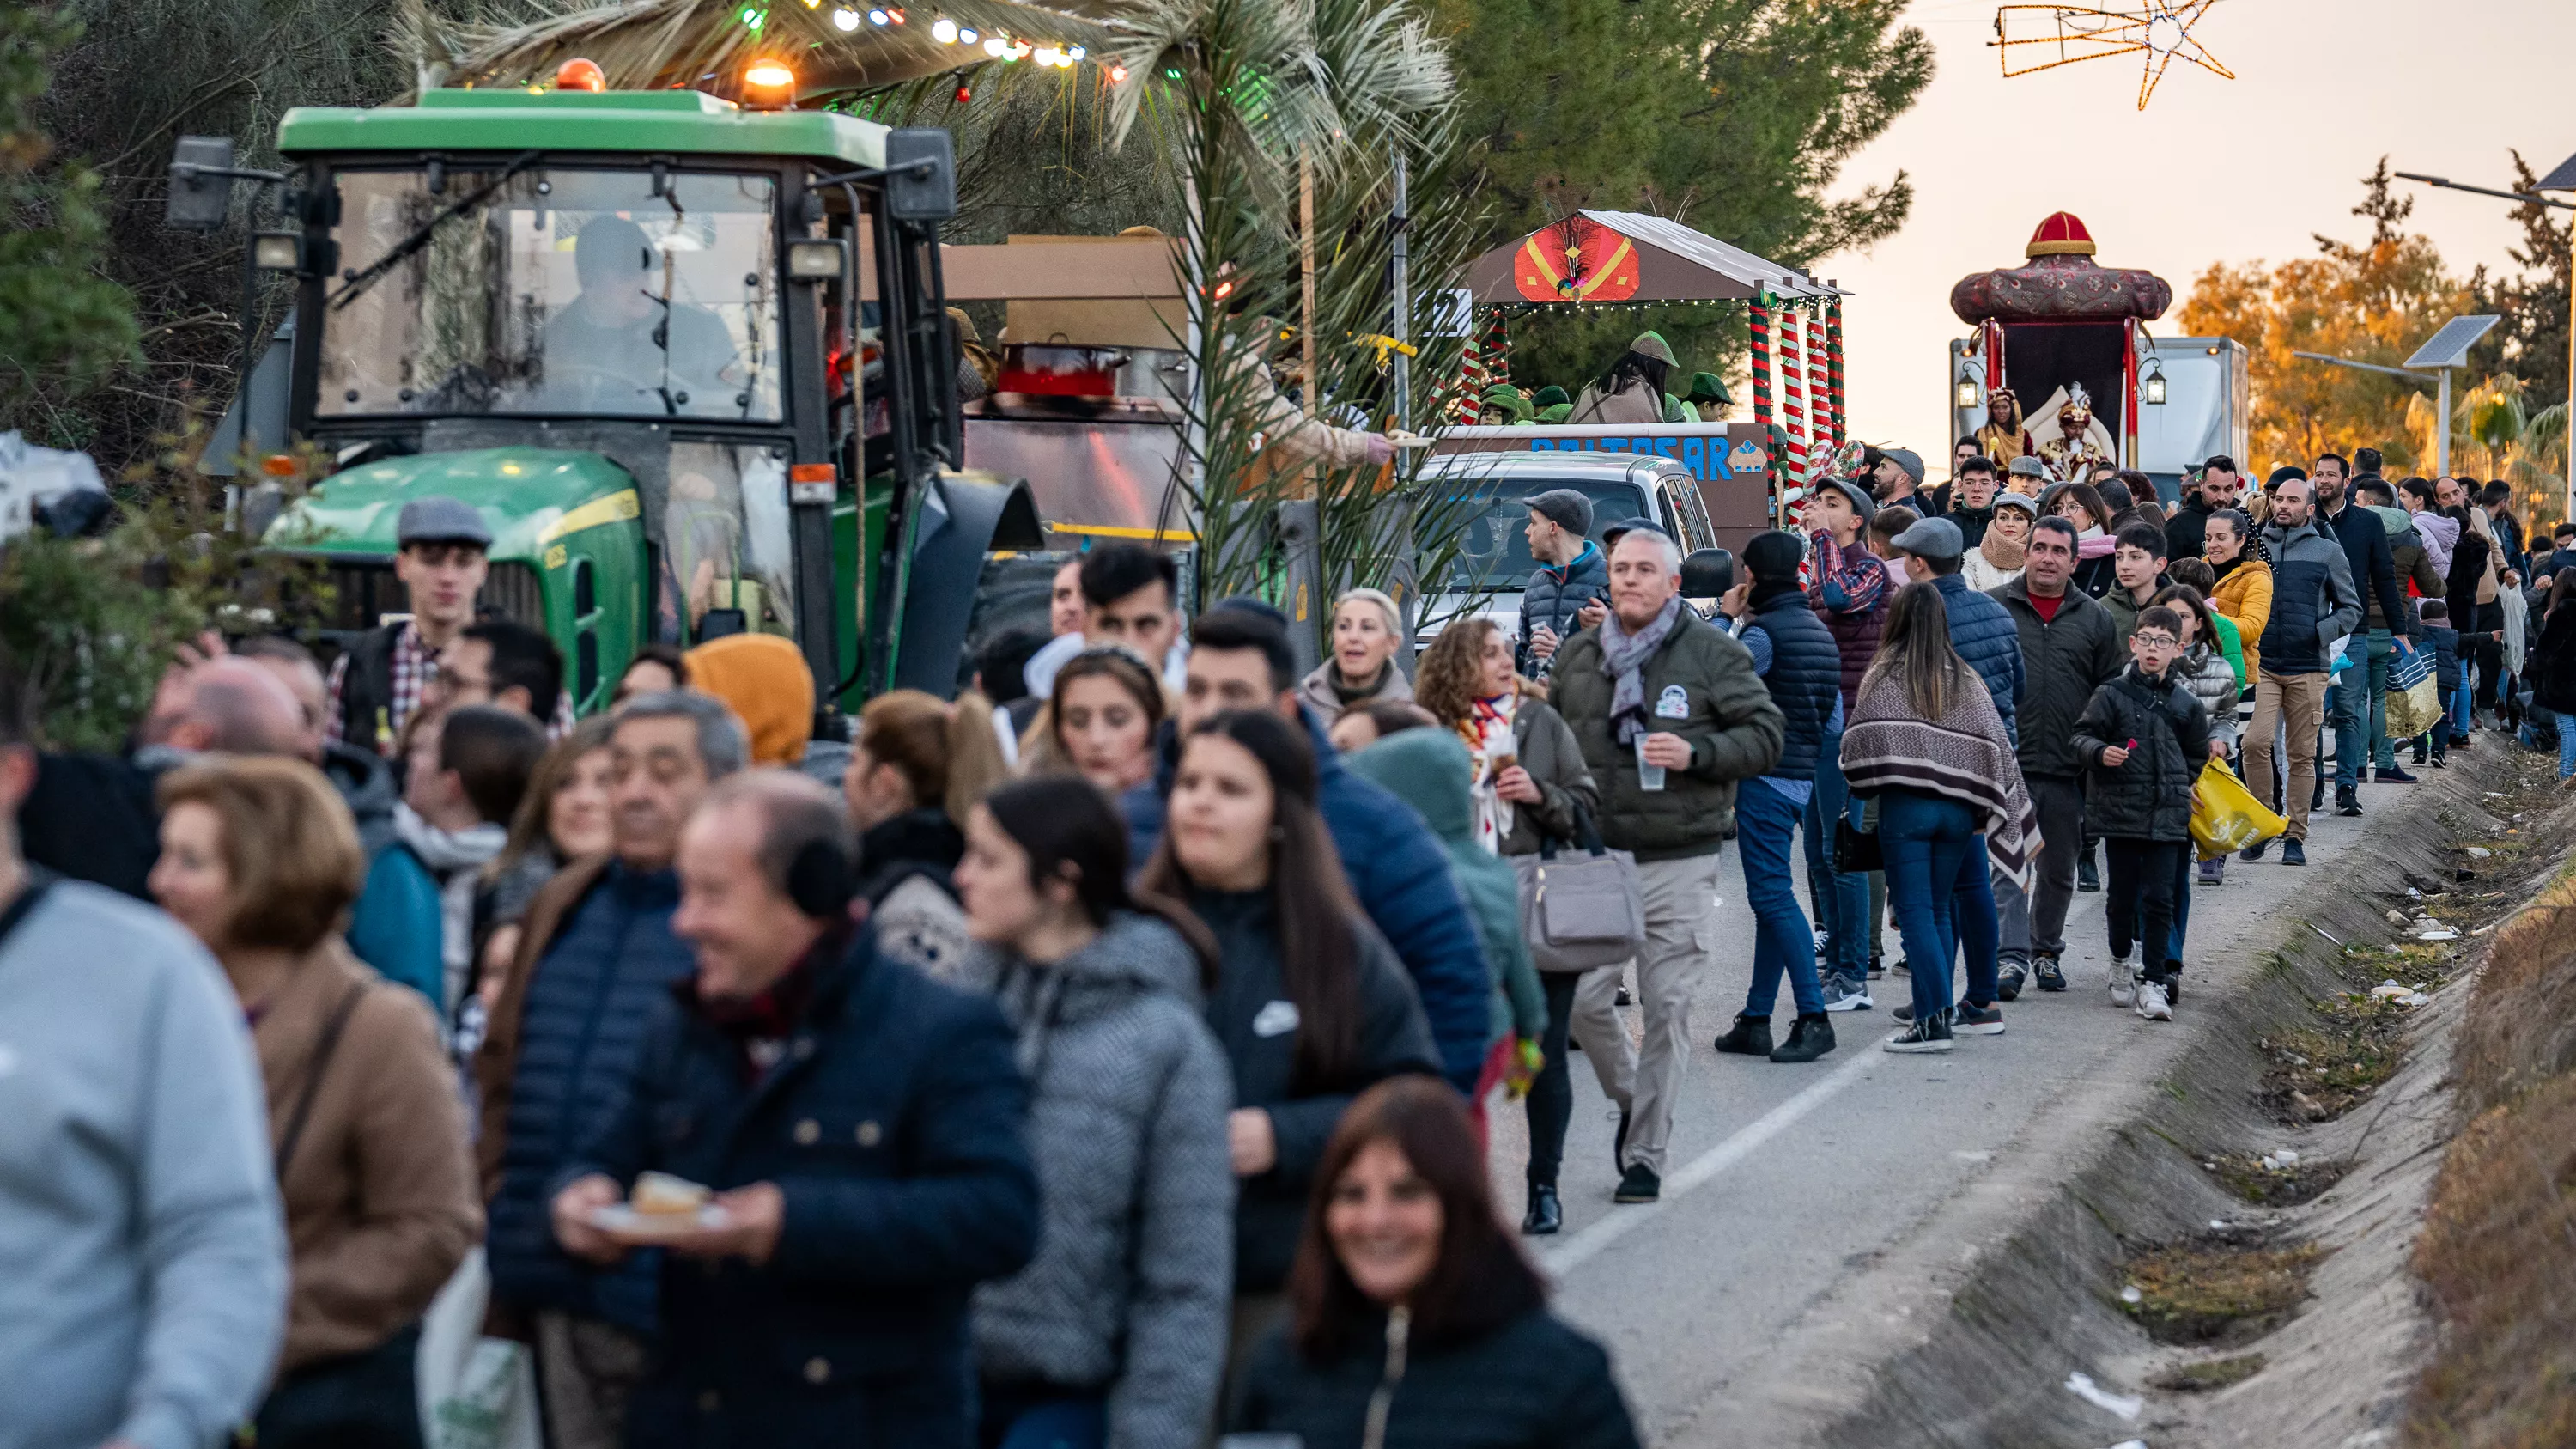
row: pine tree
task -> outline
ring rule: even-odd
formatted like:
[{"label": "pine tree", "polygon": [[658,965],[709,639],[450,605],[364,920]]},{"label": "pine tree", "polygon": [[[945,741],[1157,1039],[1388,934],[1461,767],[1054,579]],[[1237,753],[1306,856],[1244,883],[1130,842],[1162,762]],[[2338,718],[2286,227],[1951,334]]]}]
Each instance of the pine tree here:
[{"label": "pine tree", "polygon": [[89,443],[88,428],[61,406],[103,386],[122,368],[141,359],[131,295],[100,274],[106,225],[96,175],[81,165],[51,165],[52,143],[36,126],[33,112],[49,81],[51,59],[75,40],[81,28],[68,12],[32,5],[0,8],[0,428],[22,428],[48,446],[80,447]]}]

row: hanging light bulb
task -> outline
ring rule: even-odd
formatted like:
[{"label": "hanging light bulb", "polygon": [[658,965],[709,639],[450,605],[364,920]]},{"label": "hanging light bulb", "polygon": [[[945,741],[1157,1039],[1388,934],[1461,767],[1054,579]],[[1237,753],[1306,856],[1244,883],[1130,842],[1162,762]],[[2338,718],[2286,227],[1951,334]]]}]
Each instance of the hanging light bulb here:
[{"label": "hanging light bulb", "polygon": [[1128,77],[1128,73],[1124,65],[1112,65],[1108,71],[1108,78],[1112,85],[1124,84]]},{"label": "hanging light bulb", "polygon": [[983,45],[983,49],[987,55],[997,58],[1001,57],[1009,47],[1008,43],[999,35],[986,39]]},{"label": "hanging light bulb", "polygon": [[954,93],[954,99],[957,104],[967,104],[971,99],[971,94],[968,84],[960,83]]},{"label": "hanging light bulb", "polygon": [[957,35],[958,41],[963,44],[972,45],[976,44],[979,38],[978,32],[970,28],[960,28]]},{"label": "hanging light bulb", "polygon": [[871,24],[882,27],[890,23],[886,12],[881,9],[871,9],[868,13],[867,18]]},{"label": "hanging light bulb", "polygon": [[943,16],[934,22],[931,33],[936,41],[943,44],[949,44],[957,41],[960,33],[956,23]]},{"label": "hanging light bulb", "polygon": [[836,28],[844,32],[854,31],[859,27],[860,17],[856,12],[846,8],[836,8],[831,17]]},{"label": "hanging light bulb", "polygon": [[1078,62],[1084,59],[1087,53],[1085,47],[1078,45],[1071,47],[1068,53],[1070,60]]}]

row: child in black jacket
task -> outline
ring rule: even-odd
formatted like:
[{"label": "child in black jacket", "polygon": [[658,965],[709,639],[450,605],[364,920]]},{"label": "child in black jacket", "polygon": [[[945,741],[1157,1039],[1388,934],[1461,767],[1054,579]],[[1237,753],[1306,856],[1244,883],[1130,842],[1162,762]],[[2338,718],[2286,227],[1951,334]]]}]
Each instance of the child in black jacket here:
[{"label": "child in black jacket", "polygon": [[2142,1018],[2168,1021],[2182,963],[2170,957],[2176,888],[2190,844],[2189,823],[2197,775],[2214,752],[2206,708],[2170,671],[2180,651],[2181,618],[2170,606],[2154,605],[2142,611],[2129,641],[2133,666],[2096,690],[2074,730],[2077,755],[2093,767],[2085,823],[2106,841],[2108,886],[2106,913],[2112,955],[2110,994],[2114,1006],[2133,1006]]}]

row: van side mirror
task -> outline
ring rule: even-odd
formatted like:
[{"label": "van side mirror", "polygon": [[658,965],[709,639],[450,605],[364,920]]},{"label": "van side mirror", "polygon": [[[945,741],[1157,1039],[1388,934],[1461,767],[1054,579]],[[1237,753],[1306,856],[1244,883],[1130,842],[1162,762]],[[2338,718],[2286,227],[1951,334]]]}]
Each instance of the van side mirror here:
[{"label": "van side mirror", "polygon": [[1730,551],[1720,548],[1707,548],[1694,551],[1685,557],[1680,568],[1681,594],[1687,598],[1719,598],[1731,590],[1735,582],[1735,560]]},{"label": "van side mirror", "polygon": [[169,171],[164,225],[171,229],[206,232],[220,229],[227,220],[233,180],[234,142],[230,136],[183,136],[178,139]]}]

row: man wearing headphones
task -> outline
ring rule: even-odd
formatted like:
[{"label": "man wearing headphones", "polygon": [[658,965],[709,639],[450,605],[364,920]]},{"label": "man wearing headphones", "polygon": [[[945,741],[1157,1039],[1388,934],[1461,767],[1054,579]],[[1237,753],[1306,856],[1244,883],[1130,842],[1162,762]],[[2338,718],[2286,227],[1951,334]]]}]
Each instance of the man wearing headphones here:
[{"label": "man wearing headphones", "polygon": [[[661,1350],[631,1403],[634,1423],[687,1423],[706,1441],[782,1445],[841,1443],[863,1422],[871,1444],[961,1444],[969,1437],[967,1302],[976,1283],[1016,1273],[1035,1253],[1039,1190],[1022,1131],[1029,1100],[1008,1027],[991,1000],[958,992],[876,953],[867,931],[853,926],[854,844],[839,798],[814,780],[769,769],[719,783],[684,830],[677,858],[683,899],[674,926],[696,951],[696,972],[649,1038],[624,1112],[582,1153],[578,1175],[552,1201],[554,1235],[568,1254],[606,1266],[640,1245],[663,1246]],[[601,1228],[598,1217],[647,1169],[691,1180],[713,1191],[694,1226],[649,1234]]]}]

